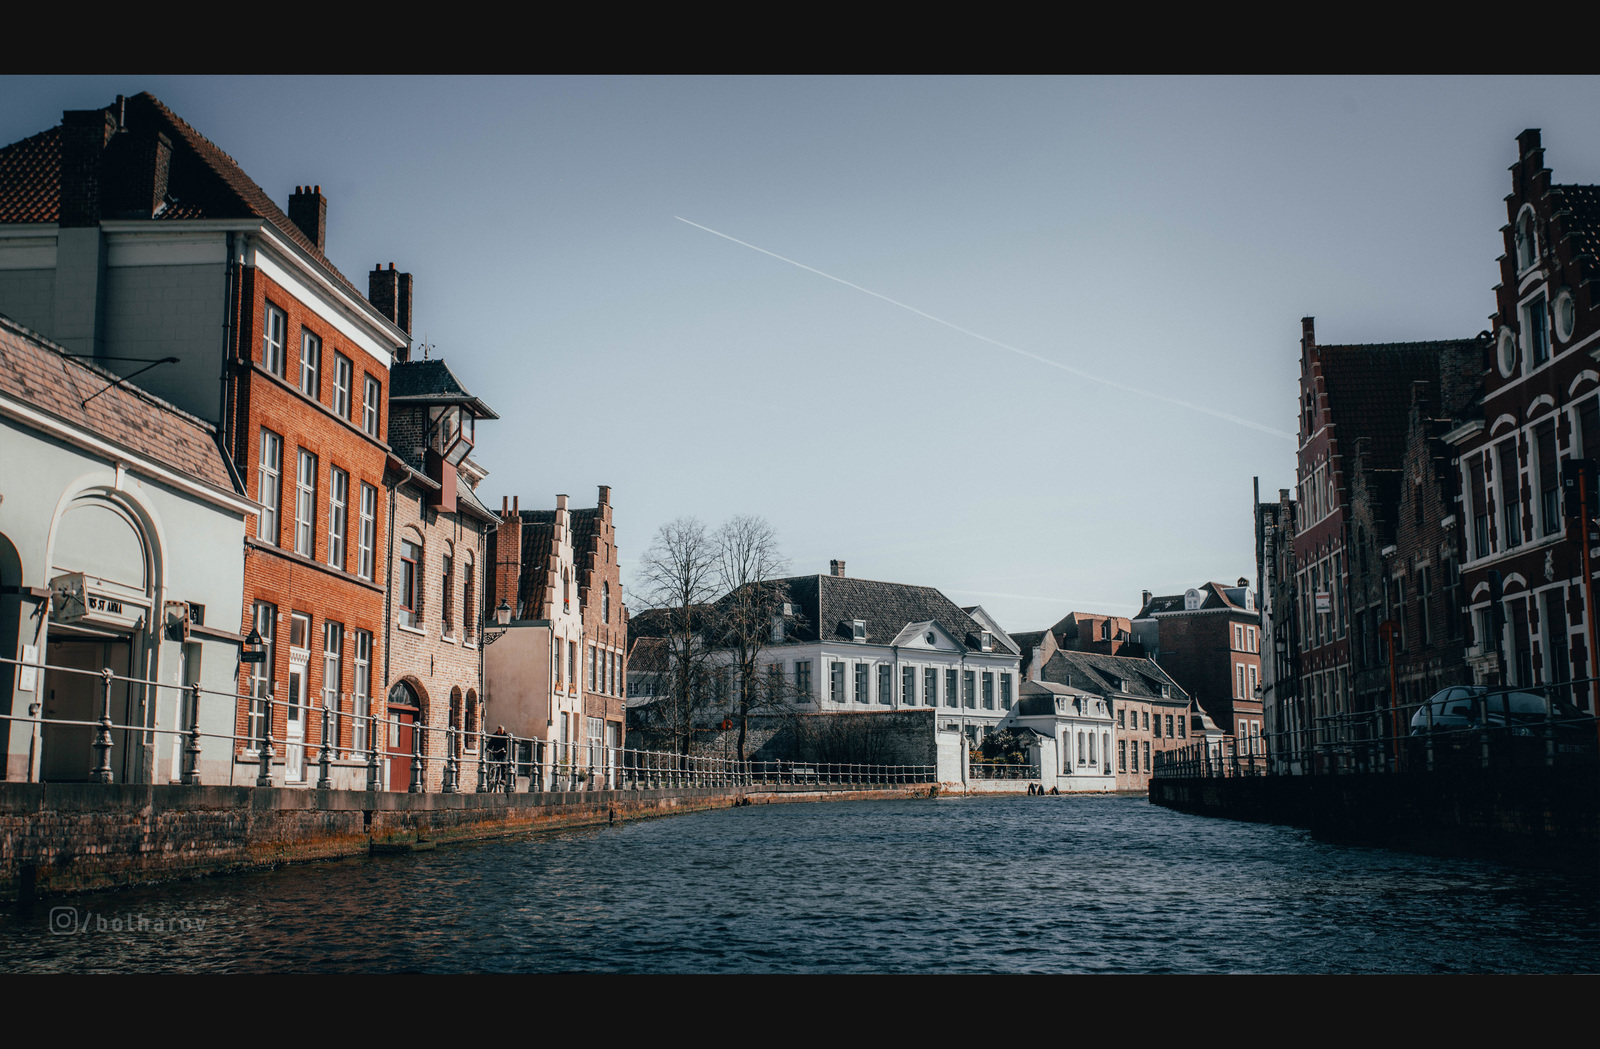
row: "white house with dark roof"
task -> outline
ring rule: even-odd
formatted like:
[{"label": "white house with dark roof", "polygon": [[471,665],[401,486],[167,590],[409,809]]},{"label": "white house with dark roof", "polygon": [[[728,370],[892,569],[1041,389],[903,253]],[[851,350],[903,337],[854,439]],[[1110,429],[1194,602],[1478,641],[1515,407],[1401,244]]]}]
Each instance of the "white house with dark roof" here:
[{"label": "white house with dark roof", "polygon": [[789,702],[801,709],[825,712],[873,712],[933,708],[938,730],[959,732],[973,745],[995,730],[1015,704],[1020,683],[1020,652],[1016,644],[980,606],[962,609],[935,588],[846,577],[843,561],[833,561],[828,574],[796,576],[776,581],[783,594],[783,611],[761,660],[770,676],[781,675]]}]

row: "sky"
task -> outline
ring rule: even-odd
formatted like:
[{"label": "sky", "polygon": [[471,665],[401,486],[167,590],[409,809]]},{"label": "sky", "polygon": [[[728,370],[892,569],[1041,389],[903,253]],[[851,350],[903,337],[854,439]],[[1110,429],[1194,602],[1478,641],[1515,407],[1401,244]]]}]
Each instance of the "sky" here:
[{"label": "sky", "polygon": [[1300,318],[1313,315],[1324,344],[1473,337],[1489,323],[1517,132],[1539,126],[1556,182],[1600,183],[1600,80],[1561,78],[204,78],[135,76],[0,78],[0,143],[56,125],[62,113],[149,90],[236,160],[283,207],[295,185],[319,184],[328,199],[328,255],[358,286],[376,262],[415,274],[414,333],[501,417],[477,429],[485,503],[517,494],[524,508],[552,507],[557,492],[594,506],[597,484],[611,485],[624,580],[661,525],[678,517],[762,516],[776,529],[793,574],[822,573],[839,558],[852,576],[937,587],[960,605],[982,604],[1007,630],[1042,629],[1073,610],[1133,615],[1141,595],[1254,576],[1252,478],[1267,498],[1293,485]]}]

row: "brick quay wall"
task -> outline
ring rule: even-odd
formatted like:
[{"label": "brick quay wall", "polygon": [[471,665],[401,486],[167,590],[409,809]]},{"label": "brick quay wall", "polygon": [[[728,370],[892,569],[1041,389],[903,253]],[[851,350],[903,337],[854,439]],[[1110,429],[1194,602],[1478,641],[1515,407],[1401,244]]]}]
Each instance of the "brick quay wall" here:
[{"label": "brick quay wall", "polygon": [[1397,774],[1359,773],[1345,775],[1214,778],[1158,778],[1151,781],[1151,803],[1194,814],[1302,827],[1331,839],[1469,855],[1527,857],[1600,865],[1600,777],[1592,766],[1497,770],[1448,770]]},{"label": "brick quay wall", "polygon": [[826,792],[730,787],[516,794],[421,794],[217,786],[0,783],[0,902],[234,872],[383,851],[408,851],[456,842],[595,825],[757,803],[926,796],[929,785],[908,785],[892,790]]}]

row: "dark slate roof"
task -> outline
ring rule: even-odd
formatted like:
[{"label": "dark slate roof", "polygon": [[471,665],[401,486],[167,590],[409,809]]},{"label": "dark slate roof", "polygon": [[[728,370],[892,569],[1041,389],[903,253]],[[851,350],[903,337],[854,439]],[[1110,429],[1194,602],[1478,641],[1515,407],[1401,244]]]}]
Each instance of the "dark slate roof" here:
[{"label": "dark slate roof", "polygon": [[1009,633],[1010,638],[1017,644],[1024,654],[1040,645],[1047,631],[1027,631],[1029,632]]},{"label": "dark slate roof", "polygon": [[980,635],[985,628],[935,588],[830,575],[806,575],[774,581],[800,609],[790,636],[796,641],[852,640],[852,622],[858,619],[865,621],[866,644],[889,644],[909,624],[935,620],[949,633],[973,651],[981,651]]},{"label": "dark slate roof", "polygon": [[[125,127],[134,134],[165,132],[173,144],[167,191],[172,202],[155,217],[159,220],[253,218],[265,220],[322,265],[336,279],[363,300],[366,295],[353,285],[230,156],[194,129],[148,92],[126,98]],[[59,220],[61,180],[60,126],[0,148],[0,223],[47,223]],[[103,111],[114,112],[115,102]]]},{"label": "dark slate roof", "polygon": [[66,423],[98,435],[115,444],[230,494],[241,494],[225,460],[213,426],[128,383],[113,387],[120,377],[86,360],[69,356],[65,350],[6,317],[0,316],[0,393],[27,403]]},{"label": "dark slate roof", "polygon": [[1440,356],[1447,350],[1476,350],[1481,345],[1474,339],[1389,344],[1321,345],[1317,346],[1330,414],[1342,452],[1353,455],[1357,438],[1368,438],[1370,460],[1375,467],[1398,467],[1403,454],[1414,381],[1425,380],[1429,383],[1424,411],[1431,414],[1438,412]]},{"label": "dark slate roof", "polygon": [[[1041,679],[1109,697],[1126,695],[1132,698],[1161,700],[1161,685],[1169,685],[1170,699],[1188,702],[1188,695],[1153,660],[1123,656],[1114,656],[1071,650],[1057,651],[1045,665],[1040,675]],[[1129,691],[1123,694],[1117,682],[1124,679],[1129,682]]]},{"label": "dark slate roof", "polygon": [[[1204,596],[1199,610],[1230,609],[1254,613],[1239,602],[1232,600],[1226,592],[1240,588],[1220,582],[1210,581],[1197,587]],[[1181,612],[1185,610],[1185,594],[1153,596],[1134,618],[1145,619],[1157,613]]]},{"label": "dark slate roof", "polygon": [[1570,238],[1573,254],[1600,258],[1600,185],[1552,185],[1551,192],[1561,198],[1556,203],[1557,212],[1564,211],[1560,227],[1563,235]]},{"label": "dark slate roof", "polygon": [[390,371],[390,401],[438,404],[461,404],[469,406],[479,418],[498,419],[498,415],[478,398],[470,394],[441,358],[406,361],[396,361]]}]

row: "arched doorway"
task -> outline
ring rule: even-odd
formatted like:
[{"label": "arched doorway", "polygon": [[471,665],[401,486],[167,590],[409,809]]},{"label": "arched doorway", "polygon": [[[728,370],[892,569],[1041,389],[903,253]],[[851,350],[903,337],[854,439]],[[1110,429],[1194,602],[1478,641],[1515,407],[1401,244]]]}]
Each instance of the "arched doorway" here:
[{"label": "arched doorway", "polygon": [[406,680],[401,680],[392,687],[388,696],[387,789],[393,791],[407,791],[410,787],[413,760],[418,746],[417,728],[421,718],[422,701],[416,688]]}]

